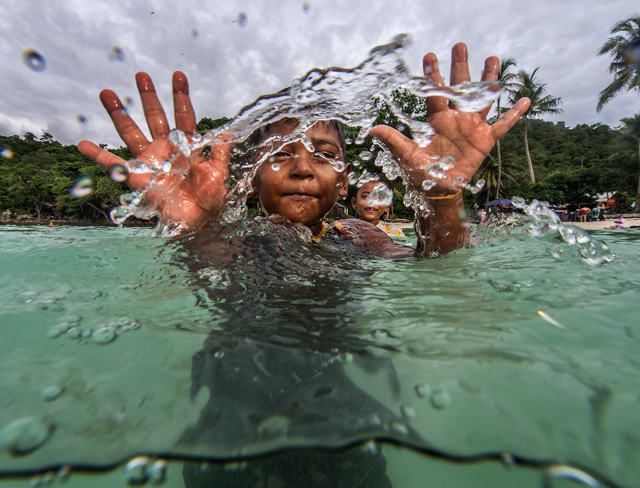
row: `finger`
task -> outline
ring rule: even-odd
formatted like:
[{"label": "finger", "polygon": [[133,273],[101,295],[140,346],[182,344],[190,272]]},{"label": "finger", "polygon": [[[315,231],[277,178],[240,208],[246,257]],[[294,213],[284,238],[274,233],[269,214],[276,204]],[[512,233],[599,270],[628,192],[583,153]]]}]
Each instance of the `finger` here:
[{"label": "finger", "polygon": [[186,75],[179,71],[173,73],[173,91],[174,113],[176,128],[188,135],[193,134],[196,130],[196,120],[195,113],[189,95],[189,87]]},{"label": "finger", "polygon": [[380,125],[373,128],[370,132],[370,136],[377,138],[384,143],[400,161],[410,155],[415,150],[416,144],[413,140],[409,139],[393,128],[384,125]]},{"label": "finger", "polygon": [[124,166],[125,162],[123,159],[110,152],[105,150],[91,142],[86,140],[78,142],[78,148],[80,152],[94,161],[105,169],[109,171],[113,166],[120,165]]},{"label": "finger", "polygon": [[[423,72],[435,86],[444,86],[445,84],[439,70],[439,66],[437,58],[434,53],[427,53],[423,59]],[[447,100],[443,97],[428,97],[427,102],[428,114],[430,115],[444,110],[448,108]]]},{"label": "finger", "polygon": [[146,137],[135,123],[129,116],[116,94],[110,90],[103,90],[100,94],[100,100],[110,116],[119,135],[136,158],[149,143]]},{"label": "finger", "polygon": [[[500,67],[500,62],[498,58],[493,55],[485,60],[484,69],[482,74],[481,81],[486,82],[493,81],[497,81]],[[490,106],[485,109],[479,112],[483,119],[486,119],[487,116],[492,107]]]},{"label": "finger", "polygon": [[455,85],[466,82],[471,80],[468,63],[468,51],[465,43],[460,42],[453,46],[452,51],[452,56],[451,71],[450,84]]},{"label": "finger", "polygon": [[164,110],[157,96],[154,85],[149,75],[143,72],[140,72],[135,75],[136,82],[140,96],[146,121],[153,139],[168,135],[170,130]]},{"label": "finger", "polygon": [[530,104],[530,100],[527,98],[522,98],[494,124],[491,126],[496,140],[502,137],[519,119],[523,115],[524,115],[529,108]]}]

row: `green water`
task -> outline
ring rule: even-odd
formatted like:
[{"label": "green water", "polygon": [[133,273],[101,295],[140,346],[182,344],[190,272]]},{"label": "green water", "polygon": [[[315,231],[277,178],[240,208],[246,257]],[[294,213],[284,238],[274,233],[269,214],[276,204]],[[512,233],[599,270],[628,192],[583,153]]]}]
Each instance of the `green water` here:
[{"label": "green water", "polygon": [[[183,486],[182,459],[192,457],[200,470],[204,459],[216,470],[219,462],[285,449],[340,448],[377,438],[386,459],[386,473],[393,486],[538,486],[547,466],[560,463],[579,467],[606,485],[639,486],[640,472],[640,326],[637,314],[639,300],[640,240],[634,230],[593,232],[618,256],[614,262],[594,267],[583,263],[576,250],[550,235],[536,239],[523,230],[487,232],[482,244],[439,259],[395,261],[357,259],[335,271],[331,262],[311,262],[320,281],[293,285],[278,283],[278,303],[250,291],[224,294],[224,278],[212,284],[177,258],[185,249],[148,236],[148,229],[20,227],[0,226],[0,406],[0,472],[5,486],[23,486],[37,473],[67,465],[74,466],[67,486],[125,486],[124,464],[138,453],[172,459],[165,486]],[[300,302],[310,319],[303,327],[277,320],[288,301]],[[33,428],[16,453],[6,426],[25,417]],[[300,381],[300,398],[320,398],[327,403],[297,405],[306,420],[286,401],[298,394],[294,381]],[[106,325],[119,333],[104,345],[97,331]],[[208,409],[213,408],[226,421],[212,429]],[[258,334],[242,309],[254,313]],[[214,376],[195,389],[200,374]],[[331,315],[350,319],[333,326]],[[564,328],[541,318],[541,310]],[[335,454],[342,464],[351,454]],[[269,264],[259,270],[269,279]],[[313,347],[314,338],[329,348]]]}]

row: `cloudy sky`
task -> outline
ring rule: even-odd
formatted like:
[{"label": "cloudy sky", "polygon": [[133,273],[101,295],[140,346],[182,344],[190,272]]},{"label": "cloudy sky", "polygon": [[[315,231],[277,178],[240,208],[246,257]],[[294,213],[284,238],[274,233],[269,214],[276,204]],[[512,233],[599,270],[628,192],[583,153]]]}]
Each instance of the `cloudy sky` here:
[{"label": "cloudy sky", "polygon": [[[99,101],[99,90],[110,88],[133,101],[129,111],[136,121],[144,125],[134,81],[136,71],[149,72],[167,112],[171,111],[171,72],[181,69],[189,77],[193,102],[198,117],[231,116],[259,95],[277,91],[314,67],[353,67],[365,59],[371,47],[389,42],[397,33],[409,33],[414,40],[405,57],[413,73],[420,74],[422,56],[430,50],[438,54],[443,71],[448,71],[451,45],[464,40],[469,46],[472,76],[479,77],[485,56],[515,57],[519,69],[530,71],[540,66],[538,74],[551,95],[562,97],[564,114],[548,120],[564,120],[570,127],[581,123],[619,125],[619,119],[640,111],[640,95],[622,93],[599,114],[595,110],[598,93],[613,79],[606,71],[611,58],[595,56],[615,23],[640,11],[637,0],[539,0],[531,3],[518,0],[495,0],[488,2],[473,0],[276,0],[109,0],[31,0],[0,3],[0,90],[0,135],[48,132],[64,144],[74,144],[83,138],[120,147],[119,139]],[[43,71],[31,70],[21,56],[26,49],[34,49],[47,61]],[[120,47],[124,60],[112,60],[109,56],[114,46]],[[245,14],[246,22],[238,22],[240,12]]]}]

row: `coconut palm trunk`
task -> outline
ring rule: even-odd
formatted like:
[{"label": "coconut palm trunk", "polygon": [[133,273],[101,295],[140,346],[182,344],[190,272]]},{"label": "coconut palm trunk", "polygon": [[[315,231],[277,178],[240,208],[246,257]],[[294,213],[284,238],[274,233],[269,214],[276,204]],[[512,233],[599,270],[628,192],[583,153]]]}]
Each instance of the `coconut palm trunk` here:
[{"label": "coconut palm trunk", "polygon": [[639,164],[639,174],[638,187],[634,210],[636,213],[640,213],[640,138],[639,140],[638,148]]},{"label": "coconut palm trunk", "polygon": [[531,158],[530,153],[528,142],[528,118],[526,115],[524,118],[524,138],[526,155],[530,173],[531,184],[535,184],[535,176]]}]

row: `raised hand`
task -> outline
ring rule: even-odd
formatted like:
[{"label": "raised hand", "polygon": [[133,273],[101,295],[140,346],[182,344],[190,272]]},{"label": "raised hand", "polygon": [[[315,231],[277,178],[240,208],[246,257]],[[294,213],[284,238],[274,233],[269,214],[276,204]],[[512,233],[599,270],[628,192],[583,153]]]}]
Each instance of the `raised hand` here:
[{"label": "raised hand", "polygon": [[[208,157],[199,154],[194,157],[185,178],[177,173],[159,175],[145,194],[147,206],[161,213],[165,222],[180,223],[190,228],[198,228],[216,215],[225,202],[228,176],[228,157],[230,145],[215,146]],[[150,142],[124,109],[121,101],[112,90],[102,90],[100,98],[118,133],[136,159],[144,163],[159,165],[174,155],[172,170],[184,169],[187,165],[187,160],[168,139],[170,128],[164,111],[157,96],[153,82],[147,73],[136,73],[136,83],[139,91],[146,120],[152,137]],[[190,99],[187,77],[181,72],[175,72],[173,76],[173,90],[174,112],[176,128],[184,132],[189,139],[196,129],[196,118]],[[88,141],[82,141],[77,145],[80,151],[109,171],[116,165],[125,165],[124,160]],[[153,173],[128,173],[127,184],[134,190],[142,188],[152,180]]]},{"label": "raised hand", "polygon": [[[493,125],[488,125],[486,119],[490,107],[476,113],[463,112],[456,109],[455,104],[442,97],[429,97],[427,101],[428,107],[428,121],[435,131],[430,144],[424,148],[419,147],[413,140],[407,138],[397,131],[387,126],[376,126],[370,134],[384,142],[399,160],[399,163],[416,189],[422,190],[423,180],[433,180],[438,183],[432,188],[424,192],[426,196],[437,197],[457,193],[461,187],[459,177],[468,182],[497,141],[513,126],[529,106],[529,99],[522,99]],[[451,86],[470,81],[467,47],[464,43],[458,43],[452,48]],[[433,53],[427,53],[423,59],[423,71],[437,87],[445,85],[439,70],[437,56]],[[429,165],[446,156],[454,157],[455,166],[446,172],[446,178],[436,179],[428,173]],[[486,58],[482,81],[497,81],[500,62],[497,57]]]}]

